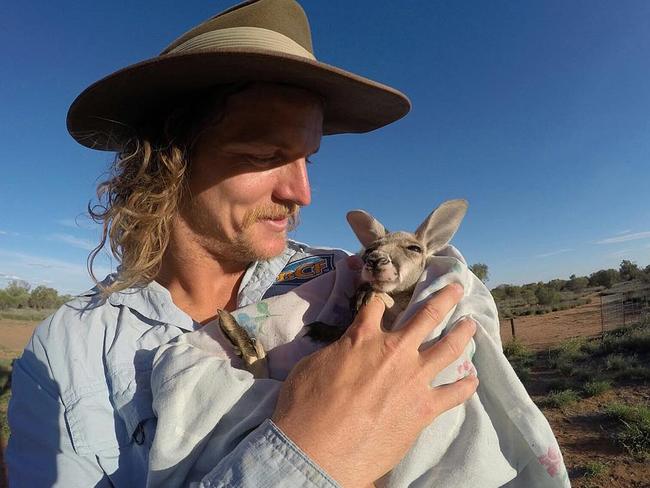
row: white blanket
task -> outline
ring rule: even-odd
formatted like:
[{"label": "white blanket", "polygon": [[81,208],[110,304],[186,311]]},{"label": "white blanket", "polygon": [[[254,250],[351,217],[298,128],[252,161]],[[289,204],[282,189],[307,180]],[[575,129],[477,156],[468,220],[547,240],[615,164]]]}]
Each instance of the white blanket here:
[{"label": "white blanket", "polygon": [[[241,369],[241,362],[215,322],[206,325],[198,331],[185,334],[160,348],[155,357],[152,378],[154,409],[159,419],[149,461],[149,486],[187,486],[199,481],[248,433],[272,414],[281,382],[298,360],[316,350],[320,346],[304,336],[303,325],[316,321],[338,326],[350,322],[349,302],[359,277],[359,257],[352,256],[339,262],[336,270],[313,280],[283,295],[241,308],[233,313],[238,322],[263,344],[268,353],[270,379],[254,380],[251,374]],[[476,370],[480,381],[479,389],[466,403],[443,414],[421,433],[414,446],[394,470],[376,483],[379,487],[568,487],[570,483],[556,440],[547,421],[532,401],[502,352],[497,311],[489,291],[468,269],[464,259],[455,248],[450,245],[431,259],[417,286],[410,304],[397,321],[396,328],[410,317],[427,298],[449,283],[458,282],[464,286],[465,296],[428,338],[434,342],[462,317],[470,316],[478,323],[477,332],[462,357],[448,367],[435,378],[434,384],[450,383]]]}]

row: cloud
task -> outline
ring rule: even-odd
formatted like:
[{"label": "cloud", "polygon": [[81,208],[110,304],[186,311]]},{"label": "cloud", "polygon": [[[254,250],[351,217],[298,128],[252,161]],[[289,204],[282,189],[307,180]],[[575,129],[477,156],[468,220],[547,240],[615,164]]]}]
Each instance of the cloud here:
[{"label": "cloud", "polygon": [[53,268],[57,267],[51,264],[47,264],[38,262],[26,262],[25,264],[30,267],[41,268],[48,269]]},{"label": "cloud", "polygon": [[18,280],[22,280],[22,278],[16,275],[7,274],[3,273],[0,273],[0,280],[7,281]]},{"label": "cloud", "polygon": [[68,234],[53,234],[49,236],[49,239],[65,243],[75,247],[83,249],[89,251],[93,250],[97,245],[88,239],[81,238]]},{"label": "cloud", "polygon": [[561,249],[559,250],[547,253],[536,255],[535,258],[544,258],[564,253],[569,252],[574,250],[572,249]]},{"label": "cloud", "polygon": [[8,231],[0,230],[0,235],[11,236],[19,236],[19,233],[14,232],[10,231]]},{"label": "cloud", "polygon": [[627,234],[631,232],[631,229],[627,229],[627,230],[620,231],[615,233],[615,235],[619,236],[620,235]]},{"label": "cloud", "polygon": [[637,233],[621,235],[614,237],[607,238],[596,242],[598,244],[609,244],[616,243],[625,242],[633,240],[645,239],[650,238],[650,231],[645,231],[643,232],[637,232]]},{"label": "cloud", "polygon": [[[4,270],[5,276],[20,276],[23,280],[36,284],[46,280],[51,282],[52,286],[63,292],[74,294],[89,289],[93,284],[88,274],[85,262],[75,263],[45,256],[28,254],[0,248],[0,269]],[[98,277],[102,278],[111,272],[111,266],[102,260],[95,268],[95,272]]]},{"label": "cloud", "polygon": [[620,257],[624,256],[628,254],[633,251],[630,249],[623,249],[609,254],[609,256],[614,257]]}]

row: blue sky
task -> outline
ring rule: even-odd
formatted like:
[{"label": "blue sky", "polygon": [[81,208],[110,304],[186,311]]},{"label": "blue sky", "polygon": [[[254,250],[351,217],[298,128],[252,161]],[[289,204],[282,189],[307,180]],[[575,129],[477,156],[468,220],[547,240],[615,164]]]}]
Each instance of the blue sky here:
[{"label": "blue sky", "polygon": [[[591,272],[630,259],[644,266],[650,262],[650,1],[436,1],[380,2],[368,0],[303,0],[303,5],[310,18],[316,54],[319,59],[400,88],[413,100],[413,110],[405,119],[371,134],[326,137],[311,169],[313,204],[303,211],[302,224],[292,237],[310,243],[357,249],[357,241],[345,222],[346,210],[364,207],[392,229],[413,230],[432,209],[447,198],[468,198],[470,209],[454,241],[470,262],[488,263],[491,287],[503,282],[522,283]],[[166,44],[197,23],[232,4],[228,2],[117,1],[10,2],[4,6],[0,34],[0,169],[0,287],[13,276],[75,294],[91,286],[84,261],[99,233],[82,215],[111,159],[111,155],[77,146],[65,130],[65,114],[70,103],[87,85],[114,70],[157,54]],[[106,258],[101,273],[112,266]]]}]

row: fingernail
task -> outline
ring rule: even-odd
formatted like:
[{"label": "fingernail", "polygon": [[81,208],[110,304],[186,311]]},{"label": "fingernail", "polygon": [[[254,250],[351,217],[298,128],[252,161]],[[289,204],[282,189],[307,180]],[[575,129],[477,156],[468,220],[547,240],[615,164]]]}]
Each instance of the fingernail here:
[{"label": "fingernail", "polygon": [[468,317],[463,319],[463,322],[466,322],[471,329],[473,333],[476,331],[477,326],[475,321],[471,318]]},{"label": "fingernail", "polygon": [[459,283],[453,283],[447,286],[451,287],[450,288],[460,295],[464,294],[464,287]]}]

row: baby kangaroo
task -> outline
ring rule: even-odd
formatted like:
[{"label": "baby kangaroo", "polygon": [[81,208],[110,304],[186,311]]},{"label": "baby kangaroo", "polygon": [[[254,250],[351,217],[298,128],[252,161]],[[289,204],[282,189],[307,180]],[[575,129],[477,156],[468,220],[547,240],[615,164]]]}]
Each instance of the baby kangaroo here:
[{"label": "baby kangaroo", "polygon": [[[426,267],[428,258],[447,245],[457,230],[466,212],[468,204],[464,199],[446,201],[429,215],[414,233],[402,231],[390,232],[376,219],[363,210],[355,210],[348,213],[346,218],[364,248],[359,254],[364,263],[361,273],[361,284],[352,299],[351,306],[354,314],[377,293],[387,305],[383,321],[384,328],[390,329],[398,315],[407,307],[419,278]],[[265,353],[261,345],[246,332],[229,313],[220,310],[219,315],[221,328],[234,346],[237,354],[241,355],[250,372],[256,377],[268,377]],[[317,322],[306,326],[308,330],[307,336],[322,342],[331,342],[340,338],[347,328]]]},{"label": "baby kangaroo", "polygon": [[[402,231],[390,232],[374,217],[362,210],[355,210],[348,213],[346,218],[363,247],[360,255],[364,263],[361,273],[361,283],[350,305],[355,314],[363,304],[368,302],[374,293],[379,294],[387,306],[383,321],[384,328],[390,329],[398,315],[408,306],[415,287],[426,266],[428,258],[447,245],[457,230],[466,212],[468,204],[465,200],[459,199],[445,202],[432,212],[422,223],[414,233]],[[344,332],[345,328],[328,326],[317,322],[310,325],[308,335],[315,339],[327,342],[337,339]]]}]

